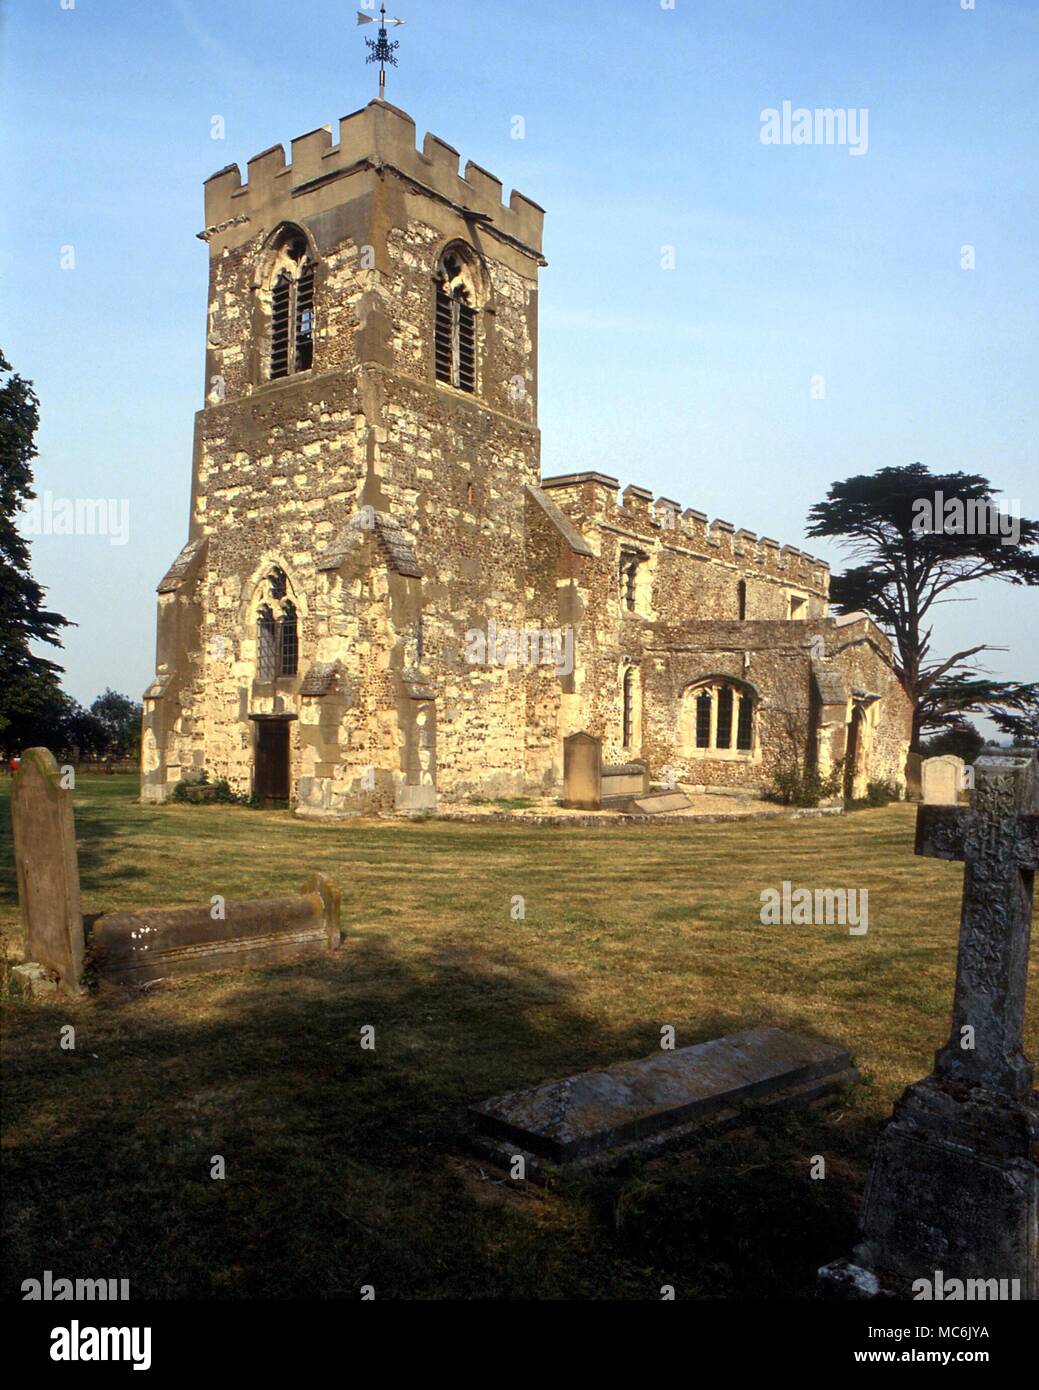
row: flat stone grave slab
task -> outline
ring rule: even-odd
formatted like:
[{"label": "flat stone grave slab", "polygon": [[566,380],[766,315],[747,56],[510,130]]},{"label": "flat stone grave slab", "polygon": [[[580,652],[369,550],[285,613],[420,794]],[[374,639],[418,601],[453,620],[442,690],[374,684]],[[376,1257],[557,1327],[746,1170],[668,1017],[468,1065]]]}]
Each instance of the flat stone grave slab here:
[{"label": "flat stone grave slab", "polygon": [[661,814],[686,809],[692,804],[687,796],[680,791],[654,793],[632,799],[631,807],[632,813],[643,814]]},{"label": "flat stone grave slab", "polygon": [[848,1053],[841,1048],[765,1026],[575,1076],[495,1098],[469,1109],[478,1131],[477,1147],[506,1166],[519,1153],[527,1159],[527,1177],[558,1166],[607,1166],[628,1156],[676,1144],[700,1131],[740,1123],[750,1106],[808,1105],[833,1096],[858,1078]]}]

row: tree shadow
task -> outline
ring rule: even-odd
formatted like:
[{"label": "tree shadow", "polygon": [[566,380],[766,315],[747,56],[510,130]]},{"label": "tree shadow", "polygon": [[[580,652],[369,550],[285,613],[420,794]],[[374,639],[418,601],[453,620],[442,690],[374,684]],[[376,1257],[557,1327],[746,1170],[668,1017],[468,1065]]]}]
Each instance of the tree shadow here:
[{"label": "tree shadow", "polygon": [[[73,1276],[130,1278],[132,1298],[355,1298],[366,1284],[381,1298],[659,1298],[662,1284],[674,1284],[679,1297],[808,1297],[815,1268],[849,1249],[869,1125],[858,1121],[837,1133],[831,1119],[816,1115],[767,1123],[652,1162],[542,1190],[512,1184],[471,1154],[467,1106],[496,1094],[645,1054],[658,1038],[653,1025],[618,1026],[579,1007],[565,975],[521,961],[505,946],[461,946],[436,938],[406,951],[380,926],[350,938],[335,956],[290,966],[187,980],[169,990],[13,1009],[8,1030],[4,1296],[14,1296],[20,1280],[45,1268]],[[833,1148],[846,1175],[830,1185],[808,1179],[810,1155]],[[733,1014],[698,1020],[704,1037],[733,1029]],[[58,1025],[76,1026],[76,1050],[58,1047]],[[211,1177],[215,1155],[225,1163],[225,1176]],[[361,1047],[364,1028],[372,1028],[374,1048]]]}]

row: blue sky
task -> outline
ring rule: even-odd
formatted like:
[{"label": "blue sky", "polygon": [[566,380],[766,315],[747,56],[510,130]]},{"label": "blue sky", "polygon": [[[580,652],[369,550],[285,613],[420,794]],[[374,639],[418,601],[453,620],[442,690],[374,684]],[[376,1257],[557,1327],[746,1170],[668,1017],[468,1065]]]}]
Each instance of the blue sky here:
[{"label": "blue sky", "polygon": [[[978,470],[1035,516],[1039,418],[1036,384],[1039,5],[1028,0],[882,0],[612,0],[578,3],[400,0],[400,69],[390,73],[388,98],[461,151],[546,207],[546,268],[541,280],[540,400],[545,474],[596,468],[791,544],[803,544],[806,512],[835,479],[919,460],[936,470]],[[63,0],[10,0],[2,7],[3,131],[7,160],[0,345],[42,398],[37,487],[57,497],[127,499],[130,539],[119,547],[102,536],[36,536],[33,567],[53,606],[74,620],[62,659],[69,691],[87,702],[107,684],[139,697],[154,669],[154,586],[187,537],[193,412],[202,404],[206,282],[201,183],[211,172],[347,114],[375,95],[352,5],[316,0]],[[1037,678],[1035,593],[993,584],[939,613],[937,651],[986,640],[1010,650],[990,656],[989,669],[1012,678]],[[760,111],[782,106],[867,108],[869,148],[763,145]],[[961,246],[976,247],[976,268],[961,269]],[[814,542],[805,547],[839,564],[839,553]],[[814,376],[825,378],[825,400],[811,399]],[[213,116],[223,117],[225,139],[212,140]]]}]

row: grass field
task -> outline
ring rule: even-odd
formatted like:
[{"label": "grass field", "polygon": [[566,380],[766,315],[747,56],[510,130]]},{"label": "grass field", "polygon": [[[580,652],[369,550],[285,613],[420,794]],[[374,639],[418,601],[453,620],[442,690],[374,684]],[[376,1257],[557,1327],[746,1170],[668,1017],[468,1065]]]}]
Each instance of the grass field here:
[{"label": "grass field", "polygon": [[[657,1298],[664,1283],[681,1297],[809,1297],[817,1265],[847,1251],[877,1126],[904,1085],[926,1073],[949,1025],[962,868],[912,855],[913,808],[900,806],[831,818],[590,830],[440,823],[308,824],[286,813],[213,806],[139,807],[132,777],[82,777],[75,800],[85,912],[294,891],[314,868],[341,886],[347,941],[336,957],[297,965],[201,977],[140,995],[109,991],[83,1000],[4,1005],[5,1296],[29,1276],[129,1277],[133,1298],[355,1298],[366,1284],[381,1298]],[[465,1149],[467,1102],[654,1050],[667,1023],[681,1045],[766,1022],[844,1043],[858,1060],[864,1084],[835,1112],[777,1119],[614,1174],[543,1189],[510,1185]],[[760,891],[786,879],[799,886],[869,889],[869,929],[760,925]],[[0,788],[4,878],[0,886],[0,927],[16,960],[21,956],[4,783]],[[75,1025],[76,1051],[59,1048],[59,1027]],[[825,1181],[808,1176],[814,1154],[828,1158]],[[376,1051],[359,1048],[363,1025],[376,1027]],[[226,1178],[209,1177],[214,1154],[226,1159]],[[514,895],[525,898],[525,920],[509,915]],[[1039,1051],[1033,1006],[1027,1043]]]}]

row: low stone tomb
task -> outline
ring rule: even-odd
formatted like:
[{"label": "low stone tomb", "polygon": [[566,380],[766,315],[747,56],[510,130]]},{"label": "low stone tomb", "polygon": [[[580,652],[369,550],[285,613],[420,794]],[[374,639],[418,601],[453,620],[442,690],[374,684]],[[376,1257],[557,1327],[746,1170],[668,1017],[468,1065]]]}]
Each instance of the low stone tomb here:
[{"label": "low stone tomb", "polygon": [[298,959],[338,948],[341,940],[339,890],[320,874],[312,874],[299,895],[241,901],[213,898],[207,905],[108,913],[83,922],[72,799],[51,752],[42,748],[26,750],[13,782],[12,815],[18,893],[25,930],[25,963],[14,968],[12,989],[31,998],[54,992],[75,993],[82,987],[86,952],[103,978],[132,984],[207,970],[269,964]]},{"label": "low stone tomb", "polygon": [[603,766],[601,783],[602,789],[602,803],[604,807],[615,806],[619,803],[626,803],[633,798],[643,796],[649,792],[649,780],[646,766],[638,761],[624,764]]},{"label": "low stone tomb", "polygon": [[339,892],[322,874],[312,873],[298,895],[246,900],[228,900],[205,906],[155,908],[105,914],[94,920],[90,935],[91,948],[101,977],[114,982],[133,985],[210,970],[293,961],[337,949],[341,941]]},{"label": "low stone tomb", "polygon": [[525,1158],[526,1177],[538,1178],[557,1168],[601,1167],[681,1142],[706,1129],[724,1128],[745,1119],[749,1108],[816,1104],[834,1096],[857,1078],[847,1051],[771,1027],[762,1027],[581,1074],[489,1100],[469,1110],[477,1131],[476,1146],[507,1169],[518,1154]]}]

